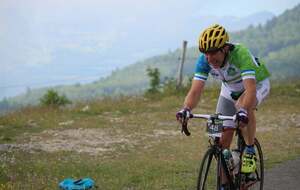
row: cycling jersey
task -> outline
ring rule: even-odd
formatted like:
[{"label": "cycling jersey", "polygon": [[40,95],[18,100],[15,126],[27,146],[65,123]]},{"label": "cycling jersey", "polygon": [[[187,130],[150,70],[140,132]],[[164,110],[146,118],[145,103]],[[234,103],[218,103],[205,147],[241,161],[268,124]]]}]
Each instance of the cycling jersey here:
[{"label": "cycling jersey", "polygon": [[217,69],[210,66],[204,54],[201,54],[198,59],[196,64],[196,68],[194,76],[194,80],[201,80],[206,81],[209,74],[213,77],[222,81],[225,86],[232,92],[239,92],[244,91],[244,87],[242,81],[250,78],[255,79],[257,83],[264,80],[270,76],[269,72],[263,63],[251,54],[251,53],[247,48],[240,44],[234,44],[234,48],[228,54],[227,60],[223,67]]}]

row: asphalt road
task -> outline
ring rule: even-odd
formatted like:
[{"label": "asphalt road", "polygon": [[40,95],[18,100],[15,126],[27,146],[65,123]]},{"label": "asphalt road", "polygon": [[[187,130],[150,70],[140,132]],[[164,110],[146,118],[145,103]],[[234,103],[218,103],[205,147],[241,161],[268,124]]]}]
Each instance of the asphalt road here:
[{"label": "asphalt road", "polygon": [[276,166],[270,169],[265,171],[265,175],[264,190],[300,190],[300,158],[296,158],[298,159],[288,161],[279,165]]}]

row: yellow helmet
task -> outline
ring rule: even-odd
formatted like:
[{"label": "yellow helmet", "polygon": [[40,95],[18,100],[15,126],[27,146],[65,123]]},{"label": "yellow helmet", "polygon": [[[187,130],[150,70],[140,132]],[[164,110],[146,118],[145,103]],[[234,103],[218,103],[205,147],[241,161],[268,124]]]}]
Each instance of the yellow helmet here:
[{"label": "yellow helmet", "polygon": [[218,50],[218,49],[222,48],[225,44],[225,43],[229,41],[229,37],[228,34],[223,26],[216,24],[214,24],[206,29],[202,32],[199,38],[199,50],[204,53],[210,51]]}]

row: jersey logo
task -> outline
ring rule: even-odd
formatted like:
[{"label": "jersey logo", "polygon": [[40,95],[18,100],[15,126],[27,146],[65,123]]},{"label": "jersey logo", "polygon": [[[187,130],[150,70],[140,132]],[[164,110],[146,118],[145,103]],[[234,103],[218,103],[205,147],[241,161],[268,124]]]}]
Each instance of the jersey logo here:
[{"label": "jersey logo", "polygon": [[231,67],[229,67],[227,71],[228,76],[233,76],[237,74],[237,72],[235,68]]},{"label": "jersey logo", "polygon": [[214,72],[211,72],[211,75],[214,77],[218,77],[220,75]]}]

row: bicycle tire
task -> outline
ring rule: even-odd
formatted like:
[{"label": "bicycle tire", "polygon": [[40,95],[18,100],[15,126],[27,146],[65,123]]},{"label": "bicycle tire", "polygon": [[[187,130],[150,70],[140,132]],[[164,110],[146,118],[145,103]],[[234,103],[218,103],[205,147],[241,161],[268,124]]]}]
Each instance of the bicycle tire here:
[{"label": "bicycle tire", "polygon": [[257,167],[255,172],[257,180],[256,183],[248,187],[247,186],[247,190],[263,190],[264,178],[264,164],[263,153],[259,142],[258,139],[255,138],[254,145],[254,149],[255,147],[257,157],[256,164]]},{"label": "bicycle tire", "polygon": [[220,189],[220,174],[219,176],[220,168],[220,162],[215,153],[215,151],[213,148],[209,148],[211,149],[208,149],[202,159],[200,167],[199,172],[197,183],[197,190],[205,190]]}]

